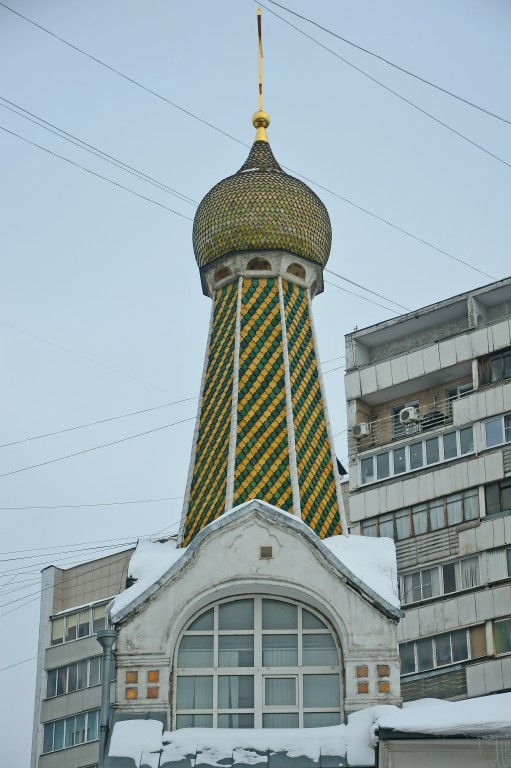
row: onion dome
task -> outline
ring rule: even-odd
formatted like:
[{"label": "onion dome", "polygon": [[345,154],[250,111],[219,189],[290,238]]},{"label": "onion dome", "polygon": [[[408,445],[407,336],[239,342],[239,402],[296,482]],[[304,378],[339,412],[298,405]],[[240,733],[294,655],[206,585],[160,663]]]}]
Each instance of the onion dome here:
[{"label": "onion dome", "polygon": [[267,139],[265,129],[269,123],[269,115],[260,111],[253,116],[253,124],[257,128],[256,139],[245,162],[238,172],[221,181],[208,192],[201,202],[195,215],[193,227],[193,247],[198,267],[204,267],[222,256],[236,252],[274,250],[284,250],[325,266],[329,256],[331,245],[331,227],[329,215],[322,201],[306,184],[283,171],[275,159]]}]

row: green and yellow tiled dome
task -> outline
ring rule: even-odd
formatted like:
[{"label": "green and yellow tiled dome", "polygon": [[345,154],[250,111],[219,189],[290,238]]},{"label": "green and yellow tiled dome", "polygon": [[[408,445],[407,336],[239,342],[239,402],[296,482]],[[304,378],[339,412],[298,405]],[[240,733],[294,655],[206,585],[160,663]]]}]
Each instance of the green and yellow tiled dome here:
[{"label": "green and yellow tiled dome", "polygon": [[195,256],[199,267],[203,267],[220,257],[233,252],[268,250],[284,250],[325,266],[329,256],[331,245],[331,226],[329,216],[325,206],[315,193],[303,182],[285,173],[278,164],[267,141],[256,138],[248,157],[238,172],[216,184],[201,202],[194,218],[193,233],[193,244]]}]

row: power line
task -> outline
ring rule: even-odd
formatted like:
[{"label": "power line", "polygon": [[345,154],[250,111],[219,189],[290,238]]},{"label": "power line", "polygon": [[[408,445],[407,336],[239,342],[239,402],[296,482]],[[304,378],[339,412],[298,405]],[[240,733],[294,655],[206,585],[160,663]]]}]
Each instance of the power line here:
[{"label": "power line", "polygon": [[331,285],[344,292],[357,297],[365,301],[373,304],[377,306],[385,309],[396,314],[401,314],[397,310],[390,308],[361,295],[348,290],[328,280],[324,280],[325,283]]},{"label": "power line", "polygon": [[192,218],[150,198],[127,187],[74,161],[22,136],[15,132],[10,130],[3,126],[0,126],[0,129],[39,149],[72,165],[83,170],[88,173],[136,196],[146,201],[154,204],[186,220],[193,221]]},{"label": "power line", "polygon": [[24,335],[58,349],[86,361],[136,381],[147,385],[153,388],[167,393],[168,394],[176,395],[176,393],[162,387],[146,380],[121,370],[82,354],[64,346],[52,341],[17,327],[4,321],[0,320],[1,325]]},{"label": "power line", "polygon": [[313,25],[336,38],[361,51],[382,61],[392,67],[416,79],[421,82],[430,86],[478,110],[507,124],[511,125],[511,121],[502,116],[476,104],[441,86],[396,64],[388,59],[364,47],[359,45],[323,26],[317,22],[302,15],[272,0],[266,1],[305,21]]},{"label": "power line", "polygon": [[324,375],[326,375],[330,373],[338,370],[345,369],[346,366],[339,366],[324,372],[323,376]]},{"label": "power line", "polygon": [[4,671],[9,669],[26,663],[33,660],[37,659],[37,656],[35,656],[24,660],[10,665],[2,668],[0,668],[0,672]]},{"label": "power line", "polygon": [[270,13],[331,54],[378,85],[394,95],[401,100],[428,117],[457,136],[508,167],[511,168],[511,164],[476,142],[466,136],[397,92],[337,53],[323,44],[283,17],[263,4],[264,3],[258,3]]},{"label": "power line", "polygon": [[195,420],[195,416],[165,425],[120,439],[96,446],[66,455],[35,464],[9,471],[0,475],[0,478],[2,478],[32,469],[41,467],[74,457],[92,452],[96,450],[126,442],[126,441],[150,434],[190,421]]},{"label": "power line", "polygon": [[64,429],[34,436],[10,442],[4,444],[0,444],[0,448],[8,447],[48,437],[62,434],[98,425],[125,418],[150,412],[174,405],[197,399],[197,397],[190,397],[141,410],[107,418],[89,423],[71,427]]},{"label": "power line", "polygon": [[369,289],[364,286],[344,277],[332,270],[325,267],[324,271],[325,271],[334,276],[368,292],[376,296],[392,303],[408,312],[413,311],[397,302]]},{"label": "power line", "polygon": [[336,357],[328,360],[322,361],[321,365],[325,365],[331,362],[341,359],[345,359],[346,356],[345,355],[341,355],[341,356]]},{"label": "power line", "polygon": [[[239,144],[250,149],[250,145],[212,124],[190,111],[171,101],[157,92],[145,86],[81,49],[15,10],[11,8],[1,1],[1,6],[82,54],[108,69],[124,79],[141,88],[189,116]],[[461,264],[493,280],[497,279],[488,273],[449,253],[426,240],[414,234],[341,195],[287,166],[282,166],[287,170],[346,203],[407,236]],[[274,13],[271,9],[266,9],[288,24],[286,20]],[[302,34],[307,35],[297,28]]]},{"label": "power line", "polygon": [[0,95],[0,100],[8,103],[4,104],[0,104],[3,108],[7,109],[37,126],[46,130],[64,140],[117,167],[144,181],[151,184],[162,191],[164,191],[191,205],[197,206],[198,202],[191,198],[116,158],[109,154],[69,133]]},{"label": "power line", "polygon": [[238,143],[247,146],[246,144],[230,134],[207,121],[195,115],[186,109],[173,102],[162,95],[125,74],[110,65],[73,44],[41,25],[2,2],[0,2],[1,6],[50,35],[64,44],[129,82],[170,105],[180,111],[198,120],[205,125],[211,128],[217,132]]},{"label": "power line", "polygon": [[[18,511],[23,510],[30,510],[34,509],[39,510],[66,509],[89,508],[107,506],[116,506],[142,504],[164,502],[172,500],[179,500],[184,498],[181,496],[179,497],[167,497],[156,499],[150,499],[129,501],[106,502],[98,503],[76,504],[69,505],[31,506],[0,507],[0,510]],[[27,550],[19,550],[23,552]]]}]

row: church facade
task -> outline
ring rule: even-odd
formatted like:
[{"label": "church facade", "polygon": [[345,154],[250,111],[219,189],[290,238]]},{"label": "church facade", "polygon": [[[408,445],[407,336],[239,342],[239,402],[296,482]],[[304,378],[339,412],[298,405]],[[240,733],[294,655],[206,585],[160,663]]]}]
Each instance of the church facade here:
[{"label": "church facade", "polygon": [[[255,114],[256,140],[242,169],[215,186],[200,204],[194,222],[194,248],[204,292],[213,302],[204,373],[178,545],[170,544],[168,566],[161,574],[142,570],[136,583],[113,602],[109,618],[116,630],[116,713],[158,713],[170,731],[181,728],[305,728],[342,724],[347,714],[376,703],[401,703],[396,628],[401,615],[395,594],[384,596],[385,576],[378,589],[365,582],[351,550],[341,499],[339,477],[318,363],[311,309],[312,298],[323,289],[322,272],[329,255],[331,238],[330,221],[324,205],[306,185],[282,171],[273,156],[266,136],[267,114]],[[169,544],[153,542],[155,552]]]}]

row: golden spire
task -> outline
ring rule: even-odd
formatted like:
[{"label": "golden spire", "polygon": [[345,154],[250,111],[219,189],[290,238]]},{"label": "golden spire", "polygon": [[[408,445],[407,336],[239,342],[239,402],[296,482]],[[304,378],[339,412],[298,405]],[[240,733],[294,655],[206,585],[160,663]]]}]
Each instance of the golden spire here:
[{"label": "golden spire", "polygon": [[258,7],[257,13],[258,33],[258,74],[259,108],[257,112],[253,115],[252,122],[256,129],[256,136],[255,141],[263,141],[268,142],[266,130],[270,122],[270,118],[268,114],[263,111],[262,88],[262,61],[263,57],[262,40],[262,34],[261,7]]}]

